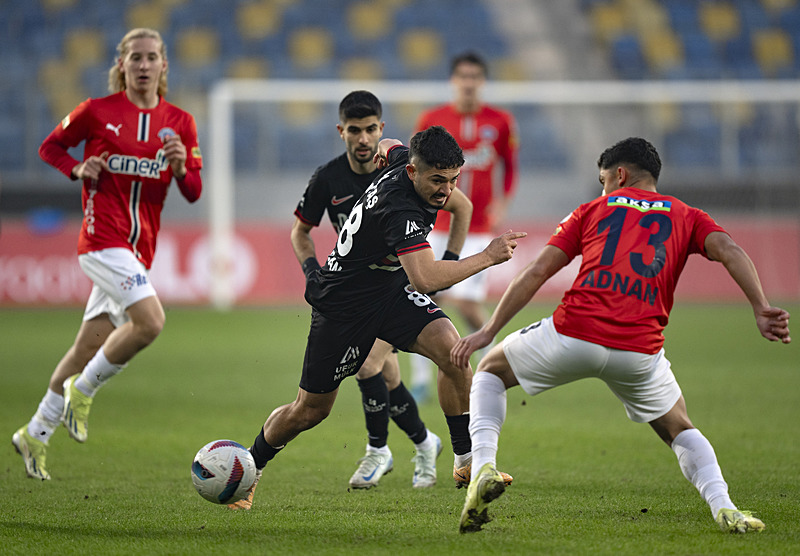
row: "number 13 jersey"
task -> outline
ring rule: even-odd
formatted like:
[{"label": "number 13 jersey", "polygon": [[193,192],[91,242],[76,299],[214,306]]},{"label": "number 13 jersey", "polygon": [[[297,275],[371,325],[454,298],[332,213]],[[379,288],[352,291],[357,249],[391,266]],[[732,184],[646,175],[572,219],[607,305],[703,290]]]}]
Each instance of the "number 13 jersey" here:
[{"label": "number 13 jersey", "polygon": [[690,254],[699,253],[706,257],[704,242],[709,233],[716,231],[725,232],[708,214],[673,197],[630,187],[626,187],[582,205],[563,220],[547,243],[563,250],[570,259],[582,254],[582,263],[577,277],[552,316],[558,333],[617,349],[652,354],[660,350],[664,341],[663,330],[667,323],[678,279]]}]

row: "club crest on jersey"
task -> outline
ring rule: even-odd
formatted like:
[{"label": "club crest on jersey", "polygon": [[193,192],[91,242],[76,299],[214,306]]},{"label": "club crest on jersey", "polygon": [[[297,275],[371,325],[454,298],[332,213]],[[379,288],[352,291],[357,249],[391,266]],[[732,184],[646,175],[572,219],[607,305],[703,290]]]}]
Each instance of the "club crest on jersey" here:
[{"label": "club crest on jersey", "polygon": [[140,176],[140,177],[158,179],[161,171],[165,170],[168,166],[168,162],[162,148],[156,154],[155,159],[140,158],[133,156],[118,154],[111,155],[107,161],[109,169],[112,173]]},{"label": "club crest on jersey", "polygon": [[651,201],[641,200],[620,196],[612,196],[608,198],[607,206],[622,206],[636,209],[642,212],[646,212],[652,210],[663,211],[667,212],[671,211],[671,202],[665,200]]},{"label": "club crest on jersey", "polygon": [[163,143],[169,138],[178,134],[170,127],[164,127],[158,131],[157,135],[162,142]]}]

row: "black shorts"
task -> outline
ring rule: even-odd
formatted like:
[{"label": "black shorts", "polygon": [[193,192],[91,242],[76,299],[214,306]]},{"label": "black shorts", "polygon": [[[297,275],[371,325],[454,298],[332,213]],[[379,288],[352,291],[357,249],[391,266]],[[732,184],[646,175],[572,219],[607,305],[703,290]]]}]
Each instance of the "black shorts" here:
[{"label": "black shorts", "polygon": [[317,310],[312,310],[312,319],[299,387],[311,393],[327,393],[336,390],[343,378],[356,374],[367,357],[376,339],[379,338],[402,350],[406,351],[427,324],[439,318],[449,318],[427,295],[420,294],[407,286],[397,290],[397,294],[384,306],[377,310],[361,315],[344,315],[341,319],[325,316]]}]

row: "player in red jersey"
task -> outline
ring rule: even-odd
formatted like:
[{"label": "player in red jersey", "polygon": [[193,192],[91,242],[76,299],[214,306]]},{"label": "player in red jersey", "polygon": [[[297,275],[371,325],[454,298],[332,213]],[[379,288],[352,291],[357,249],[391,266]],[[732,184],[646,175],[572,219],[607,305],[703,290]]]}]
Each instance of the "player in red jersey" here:
[{"label": "player in red jersey", "polygon": [[[73,180],[82,180],[83,221],[78,244],[79,264],[94,284],[75,341],[53,371],[48,389],[31,421],[14,433],[12,442],[24,460],[28,477],[50,479],[45,460],[49,439],[61,420],[77,442],[86,442],[91,401],[98,388],[123,369],[134,355],[154,341],[164,327],[165,313],[147,274],[154,255],[162,208],[173,176],[183,196],[191,203],[200,197],[202,186],[200,171],[202,165],[194,117],[163,100],[167,90],[167,61],[165,44],[157,31],[142,28],[129,31],[117,46],[118,58],[108,73],[110,96],[87,100],[74,109],[46,138],[38,151],[43,159]],[[67,150],[85,141],[83,162],[74,159]]]},{"label": "player in red jersey", "polygon": [[[468,256],[480,251],[504,223],[508,207],[516,186],[518,140],[515,120],[511,114],[483,102],[481,92],[488,73],[488,67],[484,59],[474,52],[467,52],[455,57],[451,63],[450,81],[455,96],[451,103],[428,110],[420,115],[416,128],[422,130],[434,125],[442,125],[454,136],[464,152],[466,162],[457,186],[473,202],[473,213],[468,235],[461,254]],[[441,297],[453,303],[471,331],[475,331],[485,322],[486,314],[483,305],[487,295],[488,277],[485,272],[469,278],[442,293]],[[412,354],[412,392],[422,399],[427,398],[427,386],[430,382],[431,366],[424,358]],[[435,254],[446,259],[452,256],[446,249],[446,240],[450,222],[449,215],[442,213],[429,237],[429,241]]]},{"label": "player in red jersey", "polygon": [[487,520],[487,504],[504,492],[504,484],[495,469],[499,432],[505,417],[506,390],[519,384],[530,396],[585,377],[601,378],[624,404],[629,418],[635,422],[647,422],[675,453],[684,476],[699,490],[722,530],[740,533],[763,530],[764,524],[749,512],[739,510],[732,502],[711,444],[690,422],[683,397],[662,347],[664,331],[672,305],[675,287],[689,255],[697,253],[722,264],[744,292],[753,309],[758,329],[767,340],[790,343],[789,313],[769,304],[751,259],[709,215],[655,189],[662,164],[654,147],[642,138],[628,138],[604,151],[597,162],[604,195],[580,207],[563,220],[539,256],[512,281],[491,318],[480,330],[460,340],[450,353],[454,364],[464,367],[475,350],[487,345],[508,321],[531,300],[542,284],[577,255],[583,256],[579,274],[552,316],[509,335],[480,362],[473,383],[470,400],[474,468],[480,473],[471,483],[461,517],[461,532],[478,531]]}]

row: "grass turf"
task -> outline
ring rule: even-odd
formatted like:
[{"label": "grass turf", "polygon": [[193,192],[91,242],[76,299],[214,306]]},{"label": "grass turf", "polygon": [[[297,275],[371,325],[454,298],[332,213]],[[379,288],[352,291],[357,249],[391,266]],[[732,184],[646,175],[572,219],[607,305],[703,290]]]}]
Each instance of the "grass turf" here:
[{"label": "grass turf", "polygon": [[[270,554],[504,554],[791,554],[800,546],[800,450],[796,443],[796,425],[800,420],[798,347],[772,344],[760,338],[746,305],[685,306],[675,308],[665,344],[694,422],[713,443],[735,503],[758,512],[767,525],[765,533],[741,536],[721,534],[696,490],[683,477],[672,453],[647,426],[629,422],[620,403],[600,381],[583,381],[531,398],[515,388],[508,394],[508,416],[501,438],[498,466],[516,477],[513,485],[489,509],[494,518],[479,534],[459,535],[458,520],[466,491],[454,489],[450,474],[452,455],[446,449],[439,461],[437,487],[421,492],[411,488],[413,445],[391,424],[389,441],[396,467],[374,490],[349,492],[347,483],[367,442],[355,379],[345,381],[331,416],[318,427],[301,435],[266,468],[251,512],[231,512],[202,500],[193,490],[188,470],[194,453],[209,440],[228,437],[249,446],[270,410],[295,398],[309,318],[307,307],[223,312],[189,309],[169,309],[166,328],[159,339],[98,394],[92,411],[90,439],[80,446],[59,429],[51,441],[46,464],[54,480],[44,483],[25,478],[22,462],[8,440],[1,451],[0,551],[9,554],[188,554],[252,552]],[[81,319],[78,310],[4,310],[0,319],[1,413],[6,439],[34,413],[52,369],[71,342]],[[419,407],[428,427],[447,440],[446,425],[436,402],[427,402]],[[517,318],[507,331],[549,314],[553,307],[534,305]]]}]

